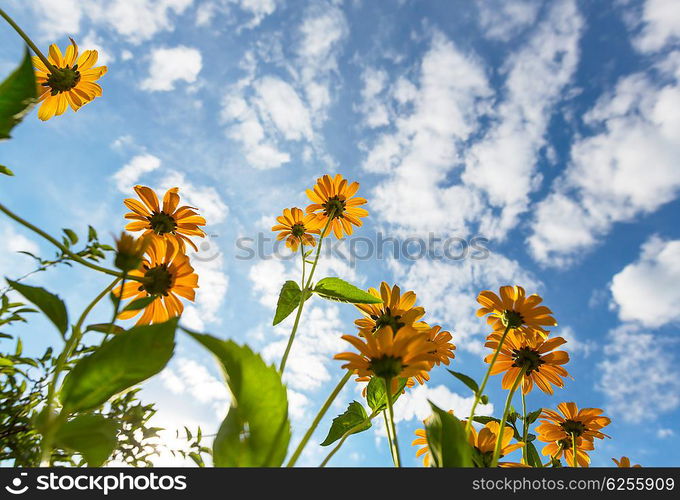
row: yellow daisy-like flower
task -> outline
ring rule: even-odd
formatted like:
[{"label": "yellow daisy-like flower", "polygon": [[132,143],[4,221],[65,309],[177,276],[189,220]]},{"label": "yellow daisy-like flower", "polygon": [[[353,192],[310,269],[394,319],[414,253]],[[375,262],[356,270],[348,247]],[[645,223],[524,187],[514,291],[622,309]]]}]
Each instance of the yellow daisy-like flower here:
[{"label": "yellow daisy-like flower", "polygon": [[320,228],[324,228],[331,216],[328,232],[332,231],[339,240],[345,234],[350,236],[353,232],[353,226],[361,227],[362,223],[360,219],[368,215],[368,211],[359,206],[366,204],[366,199],[354,196],[359,188],[359,183],[355,182],[350,184],[338,173],[333,179],[329,174],[318,179],[313,189],[308,189],[306,193],[312,202],[306,209],[307,214],[314,214],[317,219]]},{"label": "yellow daisy-like flower", "polygon": [[493,292],[488,290],[479,293],[477,300],[482,306],[477,312],[477,316],[488,315],[487,323],[492,326],[493,331],[502,331],[507,327],[528,334],[538,332],[542,337],[547,337],[548,333],[544,326],[556,326],[557,322],[552,316],[552,312],[547,306],[538,306],[542,301],[541,296],[534,294],[526,297],[524,288],[517,286],[501,286],[500,291],[500,297]]},{"label": "yellow daisy-like flower", "polygon": [[430,353],[431,347],[425,335],[412,327],[406,326],[399,329],[395,334],[390,326],[385,326],[374,333],[363,338],[344,334],[342,338],[358,349],[360,353],[346,352],[335,355],[334,359],[342,360],[348,362],[341,367],[354,371],[359,377],[367,377],[376,376],[387,379],[410,378],[424,371],[429,371],[436,358]]},{"label": "yellow daisy-like flower", "polygon": [[290,248],[293,252],[296,252],[300,244],[311,246],[316,246],[316,241],[313,235],[320,235],[320,230],[316,216],[311,214],[305,215],[301,209],[295,207],[290,209],[284,209],[283,215],[276,218],[278,224],[272,227],[272,231],[281,231],[277,236],[277,240],[281,240],[286,239],[286,246]]},{"label": "yellow daisy-like flower", "polygon": [[126,213],[125,218],[133,220],[125,226],[126,230],[134,232],[143,230],[145,235],[151,235],[172,242],[174,247],[184,253],[186,242],[195,250],[199,250],[189,238],[190,236],[205,237],[205,232],[198,227],[207,224],[204,218],[196,213],[196,207],[184,206],[178,207],[180,200],[177,187],[170,189],[164,194],[162,208],[155,192],[148,187],[138,185],[133,188],[141,200],[130,198],[124,200],[124,204],[133,212]]},{"label": "yellow daisy-like flower", "polygon": [[119,238],[116,239],[116,255],[114,264],[117,268],[127,272],[138,268],[149,245],[151,240],[148,236],[144,236],[136,238],[124,232],[122,232]]},{"label": "yellow daisy-like flower", "polygon": [[[478,433],[472,425],[469,437],[470,444],[477,450],[484,465],[489,466],[492,461],[500,425],[497,421],[488,422]],[[505,456],[514,451],[524,446],[524,443],[520,443],[510,444],[515,433],[511,427],[505,426],[501,440],[501,448],[500,457]],[[499,463],[498,465],[502,467],[517,466],[513,463]]]},{"label": "yellow daisy-like flower", "polygon": [[[558,460],[564,457],[567,466],[573,466],[574,461],[573,440],[570,436],[557,442],[548,443],[542,450],[542,454]],[[580,438],[576,438],[576,460],[579,467],[588,467],[590,463],[590,457],[587,453],[594,450],[594,446],[593,442]]]},{"label": "yellow daisy-like flower", "polygon": [[603,439],[608,436],[600,431],[612,422],[608,417],[602,416],[603,410],[596,408],[584,408],[580,410],[574,402],[563,402],[557,406],[559,413],[550,409],[543,409],[540,418],[540,424],[535,428],[538,435],[537,440],[549,443],[542,451],[543,454],[553,456],[560,450],[564,451],[568,464],[572,464],[573,456],[571,450],[573,446],[573,437],[576,437],[577,457],[577,462],[584,467],[589,463],[589,458],[584,450],[592,450],[594,438]]},{"label": "yellow daisy-like flower", "polygon": [[[138,269],[131,271],[129,275],[145,279],[145,281],[126,281],[121,293],[121,286],[113,292],[123,300],[131,298],[135,300],[151,296],[156,298],[144,308],[143,313],[136,324],[162,323],[173,317],[179,317],[183,311],[183,304],[178,297],[182,297],[191,301],[195,300],[195,290],[198,286],[198,277],[190,263],[189,259],[178,247],[174,241],[157,238],[153,238],[147,250],[147,255]],[[122,320],[129,319],[139,314],[141,310],[123,311],[118,317]]]},{"label": "yellow daisy-like flower", "polygon": [[69,106],[75,111],[79,110],[82,106],[102,95],[102,88],[95,82],[107,72],[107,66],[94,67],[98,58],[98,52],[94,50],[86,50],[79,56],[78,47],[75,41],[71,38],[71,45],[67,46],[65,56],[56,44],[52,44],[49,49],[48,61],[57,69],[54,73],[50,71],[42,60],[37,56],[32,57],[38,89],[39,102],[43,102],[38,111],[39,120],[48,120],[54,116],[63,114]]},{"label": "yellow daisy-like flower", "polygon": [[629,458],[625,456],[622,456],[619,461],[615,458],[611,458],[617,466],[617,467],[622,468],[641,468],[641,465],[637,464],[631,466],[631,462]]},{"label": "yellow daisy-like flower", "polygon": [[402,295],[398,285],[391,287],[385,282],[381,282],[379,293],[375,288],[369,288],[368,293],[382,300],[382,304],[355,304],[365,317],[355,321],[360,335],[366,336],[385,326],[389,326],[395,331],[404,326],[411,326],[420,331],[425,331],[430,329],[428,324],[419,320],[426,314],[424,308],[415,306],[416,300],[416,294],[412,291],[408,291]]},{"label": "yellow daisy-like flower", "polygon": [[[507,335],[496,360],[489,374],[494,375],[505,372],[502,382],[502,387],[507,390],[511,389],[521,370],[526,369],[522,381],[522,390],[524,394],[529,393],[535,385],[548,394],[553,394],[553,385],[560,388],[564,387],[564,378],[570,375],[562,366],[570,360],[567,351],[555,351],[554,349],[567,342],[563,337],[554,337],[547,340],[536,334],[525,335],[515,331],[510,331]],[[502,337],[502,332],[493,332],[487,339],[485,346],[495,351]],[[485,362],[490,363],[493,357],[492,353],[485,358]]]},{"label": "yellow daisy-like flower", "polygon": [[[442,363],[448,365],[451,359],[456,358],[453,352],[456,348],[454,344],[448,341],[452,340],[452,335],[447,331],[441,331],[441,326],[435,326],[430,329],[428,325],[429,330],[425,330],[426,337],[432,348],[431,353],[435,358],[434,365],[438,366]],[[414,377],[419,384],[424,385],[430,378],[428,371],[424,371]]]}]

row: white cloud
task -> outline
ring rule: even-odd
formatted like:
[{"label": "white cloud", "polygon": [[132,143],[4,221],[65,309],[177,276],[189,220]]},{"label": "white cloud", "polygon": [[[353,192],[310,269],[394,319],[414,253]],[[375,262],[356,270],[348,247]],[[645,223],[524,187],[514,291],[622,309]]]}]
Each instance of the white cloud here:
[{"label": "white cloud", "polygon": [[[427,385],[419,385],[411,389],[408,389],[405,394],[400,397],[395,404],[395,422],[408,421],[415,419],[421,421],[432,415],[430,401],[445,411],[453,410],[454,414],[460,419],[465,419],[469,416],[475,396],[464,397],[450,390],[444,385],[431,386]],[[493,404],[484,405],[480,403],[474,412],[478,415],[491,415],[494,409]]]},{"label": "white cloud", "polygon": [[640,34],[634,41],[636,47],[643,52],[653,52],[661,49],[668,44],[680,42],[680,11],[676,0],[647,0],[644,5],[642,15],[643,28]]},{"label": "white cloud", "polygon": [[[253,28],[258,26],[265,18],[274,13],[277,7],[277,0],[218,0],[216,1],[208,1],[200,4],[197,9],[196,18],[196,24],[199,26],[205,26],[210,25],[218,14],[230,14],[232,7],[236,6],[242,11],[250,15],[250,19],[238,28],[239,31],[245,28]],[[233,22],[233,16],[229,16],[228,22]]]},{"label": "white cloud", "polygon": [[599,365],[602,375],[597,388],[605,393],[608,410],[616,417],[630,423],[648,422],[680,406],[680,381],[676,374],[677,361],[669,348],[671,341],[653,336],[631,325],[623,325],[609,332],[608,337],[609,342],[604,348],[605,359]]},{"label": "white cloud", "polygon": [[[0,252],[4,256],[0,261],[0,276],[15,279],[35,269],[36,267],[34,261],[28,256],[17,253],[23,251],[31,253],[36,256],[40,255],[40,249],[36,243],[22,234],[16,231],[14,224],[3,221],[0,222]],[[0,289],[5,288],[4,279]]]},{"label": "white cloud", "polygon": [[87,18],[96,25],[109,28],[132,44],[138,44],[152,38],[160,31],[172,31],[174,27],[173,16],[183,14],[192,4],[194,0],[37,0],[30,5],[38,17],[41,30],[46,38],[54,38],[61,35],[78,35],[83,20]]},{"label": "white cloud", "polygon": [[264,117],[273,124],[286,140],[298,140],[303,139],[312,140],[313,135],[310,115],[307,109],[291,85],[278,78],[270,77],[264,77],[253,84],[257,93],[256,102],[260,116]]},{"label": "white cloud", "polygon": [[227,217],[230,210],[214,186],[204,186],[196,184],[188,180],[185,174],[174,170],[164,171],[160,188],[164,191],[176,186],[180,188],[179,193],[184,203],[197,208],[201,215],[205,217],[208,225],[215,225],[224,221]]},{"label": "white cloud", "polygon": [[494,40],[507,41],[535,22],[537,16],[542,3],[536,0],[488,0],[483,2],[476,2],[479,12],[479,23],[486,37]]},{"label": "white cloud", "polygon": [[680,302],[680,240],[666,241],[654,236],[643,245],[639,259],[628,265],[613,277],[611,284],[611,291],[614,305],[618,310],[619,318],[624,321],[636,321],[647,327],[654,328],[680,320],[680,310],[677,306]]},{"label": "white cloud", "polygon": [[182,81],[189,83],[194,83],[197,79],[202,67],[202,57],[200,51],[196,49],[181,45],[176,47],[154,49],[151,54],[151,61],[149,69],[149,76],[141,82],[140,86],[143,90],[154,91],[169,91],[174,89],[177,82]]},{"label": "white cloud", "polygon": [[438,324],[453,333],[453,342],[460,348],[475,352],[483,352],[483,339],[490,333],[489,328],[483,318],[477,318],[475,313],[479,306],[475,299],[479,292],[486,289],[497,290],[501,285],[518,284],[525,287],[528,293],[537,293],[540,284],[516,262],[498,254],[492,253],[484,260],[467,259],[455,262],[421,259],[408,266],[392,263],[395,279],[403,290],[412,290],[418,295],[418,304],[426,309],[426,320],[431,324]]},{"label": "white cloud", "polygon": [[112,176],[118,190],[124,193],[129,193],[134,185],[136,185],[141,177],[145,174],[153,171],[159,168],[161,164],[161,160],[156,156],[149,154],[143,154],[135,156],[126,164]]},{"label": "white cloud", "polygon": [[598,348],[598,344],[594,340],[588,339],[583,340],[577,336],[572,327],[568,326],[560,326],[553,335],[562,337],[567,341],[566,348],[570,354],[578,354],[586,358]]},{"label": "white cloud", "polygon": [[466,168],[462,177],[464,182],[481,190],[485,195],[489,205],[501,212],[497,217],[489,212],[482,221],[480,232],[490,237],[502,238],[516,226],[519,214],[525,211],[529,203],[529,194],[539,186],[542,177],[537,171],[538,153],[546,143],[546,132],[555,104],[561,100],[565,86],[571,81],[578,61],[579,52],[578,46],[583,20],[574,1],[564,0],[553,3],[547,16],[532,34],[527,44],[509,58],[505,65],[508,72],[505,91],[505,100],[494,110],[492,126],[481,140],[473,146],[466,156]]},{"label": "white cloud", "polygon": [[677,159],[680,155],[680,119],[673,110],[680,106],[680,85],[674,72],[680,67],[666,67],[671,72],[656,81],[672,83],[657,83],[644,74],[635,74],[622,79],[611,94],[603,96],[584,117],[585,123],[598,133],[575,140],[571,149],[571,162],[564,173],[554,181],[552,193],[537,205],[531,235],[528,240],[532,254],[540,262],[547,265],[566,266],[573,262],[579,255],[593,247],[617,222],[630,221],[641,215],[651,213],[677,197],[680,190],[680,171],[677,167]]},{"label": "white cloud", "polygon": [[390,124],[389,111],[384,99],[379,96],[386,90],[388,81],[388,75],[386,71],[379,69],[369,67],[364,70],[362,74],[363,87],[361,91],[362,103],[356,108],[364,115],[364,125],[370,128],[375,128]]},{"label": "white cloud", "polygon": [[98,56],[97,65],[108,65],[115,61],[115,57],[113,51],[104,47],[101,37],[93,31],[89,31],[88,34],[78,43],[84,50],[97,50]]},{"label": "white cloud", "polygon": [[661,439],[665,439],[674,436],[675,434],[674,430],[669,428],[659,428],[657,431],[657,437]]}]

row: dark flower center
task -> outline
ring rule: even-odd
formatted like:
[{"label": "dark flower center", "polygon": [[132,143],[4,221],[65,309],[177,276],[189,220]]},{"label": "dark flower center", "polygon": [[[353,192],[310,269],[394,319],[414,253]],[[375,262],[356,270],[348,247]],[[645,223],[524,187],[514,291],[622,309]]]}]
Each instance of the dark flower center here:
[{"label": "dark flower center", "polygon": [[177,226],[175,219],[171,216],[163,212],[154,211],[148,219],[152,230],[159,235],[163,235],[168,233],[172,233],[176,230]]},{"label": "dark flower center", "polygon": [[514,361],[513,366],[523,368],[525,368],[525,374],[528,375],[534,371],[538,372],[540,370],[540,366],[546,362],[541,359],[541,355],[536,350],[526,347],[513,350],[512,357]]},{"label": "dark flower center", "polygon": [[78,70],[78,65],[76,64],[71,69],[68,65],[64,68],[60,68],[54,73],[50,73],[46,81],[42,85],[51,89],[51,95],[56,95],[70,90],[77,86],[81,78],[81,74]]},{"label": "dark flower center", "polygon": [[373,329],[374,332],[383,327],[388,326],[392,328],[394,334],[396,334],[399,329],[405,326],[405,323],[399,321],[401,318],[400,314],[393,316],[389,307],[388,306],[380,316],[376,315],[371,315],[371,319],[375,320],[375,326]]},{"label": "dark flower center", "polygon": [[291,232],[294,236],[299,238],[300,237],[305,234],[305,228],[303,224],[297,223],[291,227]]},{"label": "dark flower center", "polygon": [[324,215],[329,216],[333,212],[333,218],[342,218],[344,213],[346,204],[344,200],[340,200],[338,196],[334,196],[322,205],[324,209]]},{"label": "dark flower center", "polygon": [[371,370],[376,376],[389,379],[397,377],[405,366],[402,363],[402,359],[398,357],[384,356],[376,359],[371,359],[369,365]]},{"label": "dark flower center", "polygon": [[518,328],[524,324],[524,320],[521,314],[513,310],[505,310],[503,314],[501,319],[504,326],[512,328]]},{"label": "dark flower center", "polygon": [[173,284],[173,276],[168,269],[166,264],[162,264],[152,268],[145,267],[145,281],[139,288],[140,291],[145,291],[151,295],[162,295],[167,296]]},{"label": "dark flower center", "polygon": [[568,419],[561,423],[560,425],[565,432],[570,435],[574,435],[577,437],[581,436],[587,429],[585,425],[581,422]]}]

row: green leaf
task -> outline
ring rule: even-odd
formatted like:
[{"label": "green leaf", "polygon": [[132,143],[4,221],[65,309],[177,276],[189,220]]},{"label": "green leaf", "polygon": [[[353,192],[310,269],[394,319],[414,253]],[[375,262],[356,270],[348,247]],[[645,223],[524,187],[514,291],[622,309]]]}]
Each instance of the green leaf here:
[{"label": "green leaf", "polygon": [[539,408],[539,409],[529,413],[526,417],[526,425],[530,425],[536,421],[540,415],[542,411],[542,408]]},{"label": "green leaf", "polygon": [[10,286],[39,308],[52,322],[56,326],[63,336],[68,328],[68,316],[65,304],[59,297],[42,288],[24,285],[14,281],[7,279],[6,280]]},{"label": "green leaf", "polygon": [[[367,386],[366,391],[366,398],[368,406],[375,412],[384,410],[387,406],[387,402],[384,381],[380,378],[376,377],[372,377]],[[396,392],[393,396],[393,402],[397,401],[407,383],[407,378],[403,378],[399,379]]]},{"label": "green leaf", "polygon": [[288,411],[287,391],[281,380],[279,372],[272,366],[268,366],[259,355],[255,353],[248,347],[239,345],[231,341],[224,341],[209,335],[184,330],[215,355],[221,365],[232,396],[232,405],[220,427],[213,444],[213,460],[216,467],[279,467],[285,458],[291,435]]},{"label": "green leaf", "polygon": [[126,333],[125,329],[119,326],[114,324],[112,329],[110,324],[106,323],[102,323],[100,324],[94,324],[87,326],[86,331],[95,331],[101,333],[108,333],[111,329],[111,333],[115,335]]},{"label": "green leaf", "polygon": [[[327,446],[341,438],[349,431],[356,427],[358,427],[350,433],[353,434],[365,431],[371,427],[371,423],[363,406],[358,401],[352,401],[345,412],[333,419],[331,427],[327,436],[324,441],[319,445],[323,446]],[[364,424],[360,426],[363,422]]]},{"label": "green leaf", "polygon": [[[273,321],[273,325],[276,325],[280,323],[285,319],[299,306],[301,293],[299,286],[295,281],[289,280],[284,283],[281,290],[278,301],[275,316]],[[308,291],[305,298],[305,302],[311,295]]]},{"label": "green leaf", "polygon": [[453,415],[442,410],[431,402],[429,402],[434,414],[426,421],[426,432],[429,449],[435,466],[444,468],[457,467],[473,467],[472,448],[466,437],[465,428],[461,421]]},{"label": "green leaf", "polygon": [[526,443],[527,449],[527,461],[529,466],[534,467],[543,467],[542,461],[540,456],[535,446],[532,442]]},{"label": "green leaf", "polygon": [[479,392],[479,387],[475,380],[468,376],[462,373],[453,371],[447,369],[448,372],[462,382],[469,388],[470,388],[475,395]]},{"label": "green leaf", "polygon": [[12,170],[11,170],[7,167],[3,165],[0,165],[0,173],[9,176],[14,176],[14,174]]},{"label": "green leaf", "polygon": [[[159,297],[152,295],[140,298],[132,301],[123,308],[122,311],[134,311],[143,309],[153,302],[155,300]],[[116,298],[115,294],[111,294]]]},{"label": "green leaf", "polygon": [[99,467],[110,457],[117,444],[118,425],[114,420],[108,419],[101,415],[83,414],[76,417],[62,425],[58,430],[55,436],[55,444],[59,447],[71,449],[81,454],[90,467]]},{"label": "green leaf", "polygon": [[75,245],[78,241],[79,239],[77,235],[73,230],[64,227],[63,231],[68,238],[71,243]]},{"label": "green leaf", "polygon": [[27,48],[22,62],[18,68],[5,80],[0,85],[0,140],[10,138],[10,132],[23,118],[30,110],[36,99],[37,95],[37,86],[33,66],[28,48]]},{"label": "green leaf", "polygon": [[475,416],[474,418],[473,416],[473,421],[485,425],[490,422],[496,422],[500,423],[500,421],[498,418],[486,416]]},{"label": "green leaf", "polygon": [[61,389],[61,402],[71,411],[81,411],[94,408],[104,403],[111,397],[143,381],[160,372],[172,357],[175,345],[175,335],[178,319],[174,318],[167,322],[158,324],[138,326],[130,329],[127,333],[113,337],[110,341],[104,343],[91,354],[80,359],[66,377]]},{"label": "green leaf", "polygon": [[383,303],[381,299],[350,284],[339,278],[329,277],[321,280],[317,283],[314,289],[314,293],[325,299],[335,301],[350,303],[372,304]]}]

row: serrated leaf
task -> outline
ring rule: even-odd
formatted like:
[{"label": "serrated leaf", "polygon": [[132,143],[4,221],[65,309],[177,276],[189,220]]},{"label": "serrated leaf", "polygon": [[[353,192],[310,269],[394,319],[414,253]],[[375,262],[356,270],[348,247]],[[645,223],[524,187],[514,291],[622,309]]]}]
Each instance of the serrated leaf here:
[{"label": "serrated leaf", "polygon": [[332,424],[327,436],[320,446],[327,446],[341,438],[349,431],[355,428],[350,434],[354,434],[362,432],[370,428],[372,425],[364,408],[358,401],[352,401],[348,406],[347,410],[342,414],[333,419]]},{"label": "serrated leaf", "polygon": [[[383,380],[377,377],[372,377],[367,386],[366,391],[366,399],[369,406],[374,412],[386,409],[387,405],[385,386]],[[398,399],[407,383],[407,379],[403,378],[398,380],[395,393],[392,397],[394,402]]]},{"label": "serrated leaf", "polygon": [[[157,299],[161,300],[156,296],[151,295],[149,296],[140,298],[132,301],[125,306],[121,311],[134,311],[143,309],[153,302],[153,301]],[[111,294],[114,296],[115,298],[115,294]]]},{"label": "serrated leaf", "polygon": [[58,430],[55,436],[55,443],[58,447],[71,449],[81,454],[90,467],[99,467],[110,457],[117,444],[118,425],[114,420],[108,419],[101,415],[83,414],[76,417],[62,425]]},{"label": "serrated leaf", "polygon": [[164,323],[132,327],[125,335],[119,335],[104,343],[91,354],[80,359],[66,376],[61,389],[61,402],[71,411],[81,411],[94,408],[106,402],[111,397],[147,379],[160,372],[172,357],[175,345],[175,335],[178,319],[174,318]]},{"label": "serrated leaf", "polygon": [[[299,286],[295,281],[289,280],[283,284],[278,300],[273,325],[277,325],[287,318],[299,305],[300,301],[301,293]],[[309,298],[310,295],[308,291],[305,300]]]},{"label": "serrated leaf", "polygon": [[11,170],[7,167],[3,165],[0,165],[0,174],[3,174],[7,176],[14,176],[14,174],[12,170]]},{"label": "serrated leaf", "polygon": [[6,280],[10,286],[35,305],[43,312],[58,329],[63,337],[68,327],[68,315],[64,302],[57,296],[40,287],[34,287],[26,285],[7,279]]},{"label": "serrated leaf", "polygon": [[476,381],[470,377],[462,373],[453,371],[447,369],[448,372],[462,382],[469,388],[470,388],[475,395],[479,392],[479,387]]},{"label": "serrated leaf", "polygon": [[0,140],[10,138],[10,132],[23,118],[30,110],[36,100],[37,94],[37,86],[32,61],[27,47],[22,62],[16,70],[6,79],[0,85]]},{"label": "serrated leaf", "polygon": [[288,413],[287,391],[281,380],[281,375],[274,367],[266,364],[259,355],[255,353],[248,347],[239,345],[231,341],[224,341],[205,334],[199,334],[185,329],[185,331],[216,356],[221,365],[232,396],[231,407],[220,427],[213,445],[213,460],[216,467],[277,467],[281,465],[286,455],[291,434]]},{"label": "serrated leaf", "polygon": [[362,290],[339,278],[333,277],[329,277],[321,280],[317,283],[314,289],[314,293],[318,294],[319,296],[328,300],[357,304],[373,304],[382,303],[382,299]]},{"label": "serrated leaf", "polygon": [[455,467],[473,467],[472,448],[466,436],[465,427],[458,418],[451,414],[442,410],[431,402],[429,402],[433,412],[432,416],[426,421],[426,435],[434,466],[446,468]]}]

